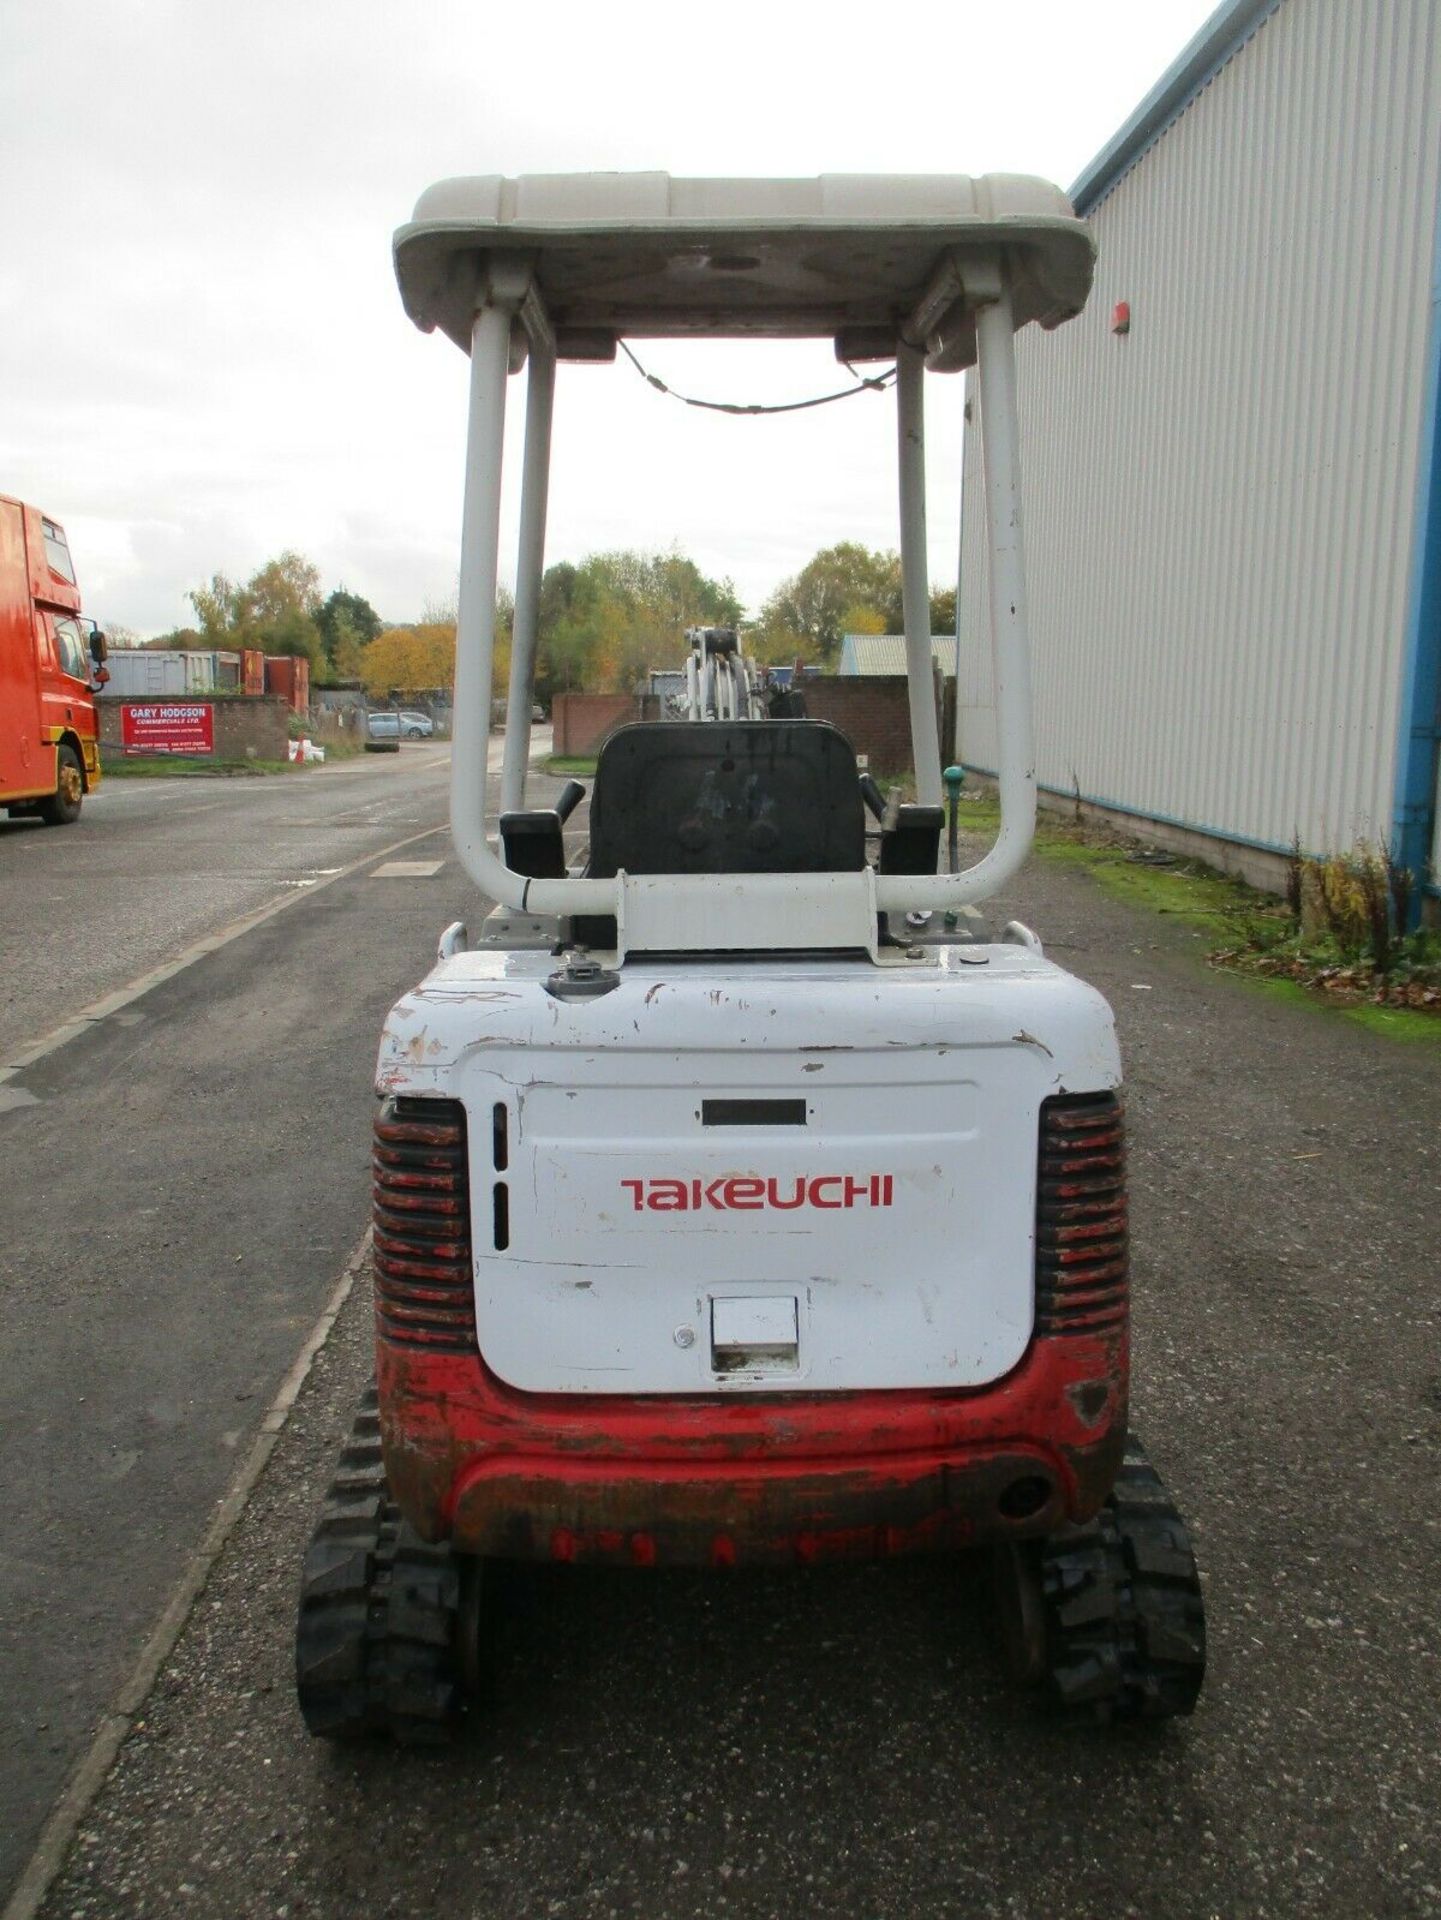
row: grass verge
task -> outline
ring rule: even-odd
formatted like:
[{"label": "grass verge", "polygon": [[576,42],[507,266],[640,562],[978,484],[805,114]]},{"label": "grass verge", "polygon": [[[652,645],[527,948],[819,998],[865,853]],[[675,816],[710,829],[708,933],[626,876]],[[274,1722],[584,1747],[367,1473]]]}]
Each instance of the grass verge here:
[{"label": "grass verge", "polygon": [[177,756],[117,758],[102,759],[102,781],[118,778],[214,778],[286,773],[293,771],[300,763],[255,759],[198,762]]},{"label": "grass verge", "polygon": [[1229,972],[1243,987],[1278,1003],[1326,1013],[1394,1041],[1413,1044],[1441,1044],[1441,1021],[1434,1012],[1418,1011],[1402,1007],[1368,1004],[1344,1004],[1294,980],[1221,965],[1218,970]]},{"label": "grass verge", "polygon": [[178,755],[166,756],[107,756],[102,759],[102,778],[217,778],[288,773],[338,761],[360,758],[365,750],[359,742],[325,740],[317,743],[325,747],[326,763],[254,758],[226,760],[192,759]]},{"label": "grass verge", "polygon": [[1051,863],[1086,870],[1104,891],[1136,909],[1168,915],[1207,939],[1207,963],[1291,1004],[1324,1005],[1366,1029],[1398,1040],[1441,1042],[1441,942],[1434,933],[1393,934],[1389,965],[1381,969],[1361,947],[1343,950],[1332,933],[1287,902],[1195,861],[1118,837],[1107,829],[1041,816],[1036,837],[1037,852]]}]

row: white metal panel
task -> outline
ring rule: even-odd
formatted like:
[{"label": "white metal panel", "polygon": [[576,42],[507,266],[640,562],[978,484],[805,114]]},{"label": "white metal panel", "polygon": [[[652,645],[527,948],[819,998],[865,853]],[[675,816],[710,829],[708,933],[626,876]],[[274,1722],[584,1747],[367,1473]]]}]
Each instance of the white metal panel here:
[{"label": "white metal panel", "polygon": [[[1332,849],[1389,836],[1441,147],[1441,22],[1436,0],[1285,0],[1093,211],[1099,266],[1089,311],[1052,338],[1018,338],[1041,782],[1138,812],[1263,845]],[[985,568],[979,511],[968,508],[963,549],[962,757],[994,766],[985,644]],[[980,501],[975,433],[967,452],[966,499]],[[1130,333],[1111,331],[1116,302],[1130,303]]]},{"label": "white metal panel", "polygon": [[[390,1013],[376,1076],[381,1091],[461,1098],[469,1113],[477,1326],[486,1362],[514,1386],[541,1392],[745,1392],[785,1383],[827,1390],[980,1384],[1006,1371],[1022,1353],[1032,1324],[1037,1119],[1045,1097],[1114,1087],[1120,1074],[1110,1013],[1100,996],[1026,947],[939,948],[884,969],[863,961],[629,962],[614,989],[594,999],[558,999],[546,990],[550,954],[456,951]],[[795,1302],[796,1352],[757,1353],[737,1369],[712,1340],[715,1302]],[[496,1166],[491,1114],[499,1103],[507,1112],[505,1165]],[[496,1183],[505,1184],[504,1233],[493,1229]],[[783,1106],[775,1117],[743,1110],[761,1100]],[[709,1100],[736,1103],[723,1119],[705,1108]]]},{"label": "white metal panel", "polygon": [[[474,1235],[477,1325],[486,1363],[510,1384],[530,1391],[694,1392],[757,1383],[761,1370],[718,1368],[708,1330],[716,1300],[790,1298],[800,1311],[799,1352],[779,1359],[792,1384],[827,1390],[981,1384],[1010,1370],[1029,1342],[1033,1312],[1036,1126],[1048,1065],[1033,1049],[967,1049],[962,1043],[896,1053],[843,1040],[826,1058],[778,1048],[743,1066],[726,1050],[716,1021],[716,1050],[699,1043],[678,1051],[548,1059],[541,1078],[536,1057],[489,1048],[459,1080],[469,1109],[487,1116],[498,1099],[510,1108],[509,1247],[498,1253],[482,1230]],[[703,1098],[804,1098],[809,1125],[704,1128]],[[777,998],[774,1024],[792,1027],[807,984]],[[859,997],[838,1035],[871,1024]],[[494,1174],[473,1163],[473,1191],[483,1196]],[[488,1163],[484,1128],[474,1126],[471,1151]]]},{"label": "white metal panel", "polygon": [[875,874],[868,866],[852,873],[760,873],[729,875],[623,875],[616,918],[620,953],[791,949],[877,951]]},{"label": "white metal panel", "polygon": [[811,985],[830,994],[860,991],[873,1006],[893,1049],[932,1044],[949,1021],[962,1022],[966,1045],[1004,1048],[1020,1034],[1050,1060],[1051,1092],[1093,1091],[1117,1084],[1119,1068],[1110,1011],[1099,994],[1025,945],[1007,941],[885,951],[885,964],[834,958],[767,956],[762,963],[725,958],[628,961],[617,989],[591,999],[559,999],[532,990],[558,968],[550,951],[464,947],[457,938],[452,949],[390,1012],[380,1043],[377,1092],[445,1095],[453,1072],[471,1051],[497,1042],[539,1050],[634,1051],[637,1037],[631,991],[639,991],[649,1046],[681,1050],[696,1043],[697,1024],[726,1019],[728,1047],[739,1053],[764,1053],[777,1045],[816,1055],[832,1052],[823,1007],[798,992],[796,1030],[777,1035],[772,1015],[756,1015],[756,995]]}]

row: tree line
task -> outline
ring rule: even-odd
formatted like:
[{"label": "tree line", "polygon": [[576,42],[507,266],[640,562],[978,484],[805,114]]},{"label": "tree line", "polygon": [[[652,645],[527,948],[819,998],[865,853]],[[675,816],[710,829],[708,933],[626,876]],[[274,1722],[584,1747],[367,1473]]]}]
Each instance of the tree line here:
[{"label": "tree line", "polygon": [[322,684],[351,681],[363,677],[364,651],[382,634],[385,624],[367,599],[340,586],[323,598],[319,569],[295,551],[287,550],[264,564],[243,584],[219,573],[188,594],[197,624],[176,629],[140,644],[149,649],[236,651],[256,648],[268,654],[300,656],[311,662],[312,678]]},{"label": "tree line", "polygon": [[[652,668],[680,663],[682,634],[691,625],[743,626],[746,648],[762,661],[835,667],[843,634],[903,631],[899,554],[845,541],[820,551],[795,575],[781,582],[748,624],[732,580],[710,578],[685,554],[619,550],[551,564],[542,576],[535,696],[547,704],[558,691],[628,691]],[[198,623],[144,643],[150,646],[231,650],[250,647],[308,658],[315,685],[361,682],[371,695],[448,689],[454,678],[455,606],[428,607],[418,621],[387,624],[365,598],[338,586],[323,598],[321,575],[304,557],[287,549],[241,583],[219,573],[189,595]],[[508,672],[514,598],[503,588],[497,604],[496,691],[503,692]],[[954,631],[956,590],[948,587],[931,594],[931,632]]]}]

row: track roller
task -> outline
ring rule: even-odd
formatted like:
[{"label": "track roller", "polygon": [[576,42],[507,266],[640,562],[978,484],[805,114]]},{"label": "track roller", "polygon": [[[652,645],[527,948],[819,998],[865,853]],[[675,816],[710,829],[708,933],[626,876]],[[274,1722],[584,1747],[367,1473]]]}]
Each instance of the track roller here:
[{"label": "track roller", "polygon": [[473,1627],[478,1564],[464,1563],[445,1546],[429,1546],[402,1520],[388,1492],[381,1453],[376,1391],[373,1384],[364,1395],[304,1562],[296,1642],[297,1689],[302,1716],[313,1736],[339,1740],[382,1735],[413,1745],[442,1743],[457,1730],[464,1703],[462,1671],[473,1667],[460,1646],[462,1619]]},{"label": "track roller", "polygon": [[1007,1543],[995,1552],[997,1595],[1007,1663],[1015,1679],[1042,1691],[1049,1703],[1069,1717],[1102,1724],[1185,1715],[1194,1710],[1205,1674],[1205,1629],[1202,1591],[1187,1530],[1135,1436],[1130,1436],[1115,1487],[1095,1519],[1083,1526],[1066,1527],[1041,1540]]}]

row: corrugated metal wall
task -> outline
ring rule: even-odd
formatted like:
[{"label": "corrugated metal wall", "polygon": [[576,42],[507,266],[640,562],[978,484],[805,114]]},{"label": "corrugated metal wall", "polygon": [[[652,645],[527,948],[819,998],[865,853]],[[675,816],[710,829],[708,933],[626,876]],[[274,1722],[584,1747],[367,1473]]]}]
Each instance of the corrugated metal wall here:
[{"label": "corrugated metal wall", "polygon": [[[1285,0],[1092,212],[1101,259],[1086,313],[1048,337],[1031,328],[1019,338],[1023,471],[1038,714],[1038,778],[1047,786],[1246,842],[1324,850],[1389,837],[1441,150],[1441,0]],[[962,754],[973,765],[994,767],[977,435],[968,433],[962,554],[964,652]],[[1132,307],[1129,335],[1111,332],[1112,309],[1122,299]]]}]

